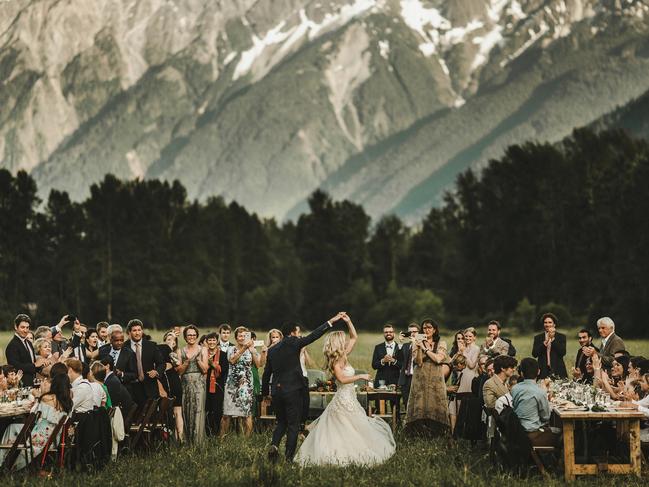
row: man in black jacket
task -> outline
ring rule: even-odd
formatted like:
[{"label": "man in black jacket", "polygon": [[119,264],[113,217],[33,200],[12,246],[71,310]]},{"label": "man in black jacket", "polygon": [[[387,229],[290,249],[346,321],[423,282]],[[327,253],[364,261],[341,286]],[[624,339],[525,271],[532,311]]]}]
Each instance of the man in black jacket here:
[{"label": "man in black jacket", "polygon": [[547,313],[543,315],[542,320],[545,332],[535,335],[533,345],[532,356],[538,359],[540,370],[539,379],[543,379],[552,375],[562,378],[567,378],[567,373],[564,361],[566,353],[566,335],[556,332],[557,323],[557,319],[555,315],[551,313]]},{"label": "man in black jacket", "polygon": [[403,344],[401,351],[403,359],[398,382],[398,386],[400,387],[402,399],[404,404],[404,408],[407,409],[407,406],[411,383],[414,370],[414,358],[412,352],[412,342],[415,338],[416,334],[420,332],[420,326],[414,322],[408,326],[408,333],[406,337],[403,333],[401,335],[403,340],[407,340],[407,342]]},{"label": "man in black jacket", "polygon": [[104,380],[104,384],[108,390],[109,395],[113,406],[121,408],[122,415],[125,419],[133,404],[132,398],[127,388],[122,383],[114,372],[114,364],[111,356],[107,355],[101,360],[101,364],[106,368],[106,376]]},{"label": "man in black jacket", "polygon": [[273,408],[276,414],[277,422],[272,439],[272,444],[268,454],[270,459],[274,462],[278,457],[279,452],[278,448],[282,438],[286,433],[286,457],[288,461],[292,461],[296,449],[302,408],[302,389],[304,385],[303,373],[300,363],[300,353],[301,349],[320,338],[342,317],[343,313],[339,313],[305,337],[298,337],[299,327],[296,323],[287,323],[282,326],[283,339],[269,350],[262,380],[262,392],[268,401],[271,374],[273,378],[271,391]]},{"label": "man in black jacket", "polygon": [[6,348],[5,354],[8,364],[13,366],[17,371],[22,370],[23,374],[22,381],[24,386],[33,386],[34,376],[43,367],[37,368],[34,363],[36,356],[31,342],[26,338],[29,332],[31,321],[30,317],[25,314],[19,314],[14,321],[15,334],[9,343]]},{"label": "man in black jacket", "polygon": [[403,360],[402,352],[398,345],[395,341],[394,328],[392,324],[385,324],[383,331],[385,341],[375,346],[373,354],[372,363],[373,370],[377,370],[374,387],[378,387],[380,381],[384,381],[385,385],[397,384],[399,380],[400,371]]},{"label": "man in black jacket", "polygon": [[110,343],[99,348],[99,352],[98,359],[102,360],[107,357],[111,357],[114,365],[113,372],[120,380],[122,384],[127,385],[134,381],[136,376],[133,353],[130,349],[124,347],[124,334],[120,325],[110,325],[109,337]]},{"label": "man in black jacket", "polygon": [[158,347],[155,342],[143,339],[143,325],[140,320],[134,319],[129,322],[127,329],[130,339],[124,343],[124,348],[132,351],[134,355],[132,362],[135,366],[136,379],[130,385],[132,397],[138,405],[142,405],[149,399],[154,399],[159,397],[158,378],[164,374],[165,368],[165,363]]}]

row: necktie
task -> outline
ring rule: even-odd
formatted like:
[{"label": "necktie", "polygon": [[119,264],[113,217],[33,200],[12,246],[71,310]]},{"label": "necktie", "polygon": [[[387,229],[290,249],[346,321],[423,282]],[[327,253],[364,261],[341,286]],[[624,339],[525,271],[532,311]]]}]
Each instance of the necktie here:
[{"label": "necktie", "polygon": [[139,342],[135,343],[136,349],[136,358],[137,364],[138,380],[143,382],[144,378],[144,373],[142,363],[141,348],[141,344],[142,343]]},{"label": "necktie", "polygon": [[551,361],[550,354],[552,343],[552,341],[548,341],[547,350],[546,348],[547,358],[547,363],[548,369],[551,369]]},{"label": "necktie", "polygon": [[35,361],[35,357],[33,352],[32,349],[28,343],[28,340],[24,339],[26,340],[23,340],[23,343],[27,350],[30,356],[31,360],[31,362],[33,362]]}]

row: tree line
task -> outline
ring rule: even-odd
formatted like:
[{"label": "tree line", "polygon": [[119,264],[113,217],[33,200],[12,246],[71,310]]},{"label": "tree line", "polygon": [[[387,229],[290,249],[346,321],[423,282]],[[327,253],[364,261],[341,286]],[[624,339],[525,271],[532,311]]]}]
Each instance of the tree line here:
[{"label": "tree line", "polygon": [[394,214],[373,222],[361,206],[349,201],[335,201],[319,189],[309,197],[309,211],[291,223],[259,218],[235,202],[228,203],[217,197],[201,202],[188,200],[185,188],[177,181],[121,181],[110,175],[91,187],[89,198],[75,203],[67,193],[53,190],[45,203],[39,200],[36,184],[27,173],[0,170],[0,318],[5,329],[18,312],[28,311],[38,323],[48,323],[66,313],[73,313],[91,324],[101,320],[123,322],[137,316],[149,326],[161,327],[190,322],[205,326],[228,322],[265,330],[291,318],[311,327],[339,308],[348,311],[362,329],[377,329],[390,320],[404,327],[410,320],[433,316],[450,329],[497,318],[506,326],[527,330],[539,327],[538,316],[544,311],[554,311],[563,326],[592,326],[598,316],[611,315],[621,328],[636,335],[648,334],[644,322],[649,312],[649,193],[649,148],[647,142],[618,131],[594,132],[582,128],[559,144],[529,143],[510,147],[501,159],[492,161],[478,174],[472,169],[459,175],[454,189],[417,226],[409,227]]}]

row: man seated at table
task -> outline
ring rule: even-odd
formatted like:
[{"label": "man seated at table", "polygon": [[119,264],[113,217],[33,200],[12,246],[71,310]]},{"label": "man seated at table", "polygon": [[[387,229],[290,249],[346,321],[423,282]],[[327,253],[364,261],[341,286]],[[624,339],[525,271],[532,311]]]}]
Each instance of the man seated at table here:
[{"label": "man seated at table", "polygon": [[508,378],[514,374],[517,364],[516,359],[507,355],[500,355],[495,358],[493,363],[494,371],[494,375],[485,382],[483,386],[483,395],[485,407],[491,409],[495,408],[496,400],[510,392],[506,383]]},{"label": "man seated at table", "polygon": [[93,389],[88,380],[87,380],[82,377],[83,363],[77,359],[69,359],[65,362],[68,367],[68,376],[71,382],[73,405],[73,411],[77,413],[82,413],[94,410],[94,396]]},{"label": "man seated at table", "polygon": [[536,382],[540,372],[539,362],[530,357],[522,359],[519,370],[523,380],[512,389],[512,404],[514,411],[519,419],[522,427],[526,432],[533,446],[556,446],[558,442],[558,435],[548,425],[551,412],[547,394]]}]

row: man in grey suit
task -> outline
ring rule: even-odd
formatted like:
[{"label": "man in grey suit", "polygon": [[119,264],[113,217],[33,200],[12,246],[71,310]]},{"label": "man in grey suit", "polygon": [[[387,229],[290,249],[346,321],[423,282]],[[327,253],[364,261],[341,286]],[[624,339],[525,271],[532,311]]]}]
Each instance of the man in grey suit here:
[{"label": "man in grey suit", "polygon": [[613,321],[610,317],[602,317],[597,322],[597,328],[602,340],[602,342],[599,353],[603,366],[607,368],[611,366],[615,357],[615,353],[625,351],[625,345],[623,341],[619,336],[615,334],[615,325]]}]

